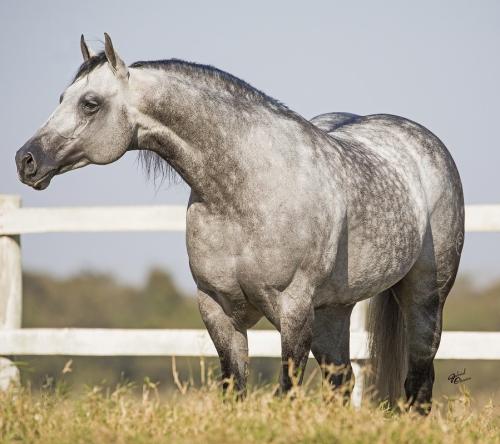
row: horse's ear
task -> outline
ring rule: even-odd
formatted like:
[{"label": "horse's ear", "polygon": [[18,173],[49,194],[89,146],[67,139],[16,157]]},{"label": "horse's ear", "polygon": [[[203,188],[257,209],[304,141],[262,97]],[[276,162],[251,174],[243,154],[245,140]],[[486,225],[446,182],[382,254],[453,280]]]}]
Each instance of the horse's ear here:
[{"label": "horse's ear", "polygon": [[84,62],[91,58],[91,57],[95,56],[95,53],[90,49],[85,41],[84,36],[82,33],[80,40],[80,46]]},{"label": "horse's ear", "polygon": [[106,33],[104,33],[105,39],[105,54],[108,61],[112,70],[116,76],[124,79],[128,79],[129,75],[128,69],[126,65],[116,52],[113,46],[110,36]]}]

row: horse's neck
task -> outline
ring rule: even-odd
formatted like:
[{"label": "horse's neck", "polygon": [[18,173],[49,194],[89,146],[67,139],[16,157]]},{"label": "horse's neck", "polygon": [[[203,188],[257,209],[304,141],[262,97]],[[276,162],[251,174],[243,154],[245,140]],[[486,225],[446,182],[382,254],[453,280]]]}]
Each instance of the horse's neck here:
[{"label": "horse's neck", "polygon": [[[280,154],[269,149],[269,139],[272,132],[269,120],[272,116],[278,122],[280,117],[262,105],[250,103],[242,109],[242,104],[227,91],[215,89],[211,92],[209,82],[200,84],[199,80],[158,70],[137,74],[143,77],[143,83],[139,88],[142,94],[139,115],[138,148],[153,150],[167,161],[202,199],[215,203],[228,202],[231,193],[240,187],[242,181],[250,175],[259,173],[260,166],[276,162]],[[249,135],[255,142],[248,146]]]}]

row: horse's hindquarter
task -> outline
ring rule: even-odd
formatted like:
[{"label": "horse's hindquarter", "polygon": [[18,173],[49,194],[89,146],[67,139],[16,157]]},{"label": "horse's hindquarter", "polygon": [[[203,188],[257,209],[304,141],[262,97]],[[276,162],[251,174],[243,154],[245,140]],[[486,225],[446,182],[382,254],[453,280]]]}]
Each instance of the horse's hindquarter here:
[{"label": "horse's hindquarter", "polygon": [[456,194],[457,205],[450,209],[460,219],[459,202],[461,198],[460,182],[450,155],[438,139],[428,131],[416,124],[394,116],[369,116],[331,133],[342,148],[345,161],[345,189],[347,204],[347,225],[344,243],[340,245],[331,279],[317,298],[322,300],[327,299],[345,303],[372,296],[396,283],[407,273],[420,254],[425,233],[435,206],[444,193]]}]

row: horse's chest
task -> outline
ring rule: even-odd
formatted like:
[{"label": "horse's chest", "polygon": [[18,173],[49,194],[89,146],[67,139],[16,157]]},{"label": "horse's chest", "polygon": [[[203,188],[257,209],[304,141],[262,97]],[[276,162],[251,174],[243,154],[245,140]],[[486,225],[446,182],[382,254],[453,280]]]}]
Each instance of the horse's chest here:
[{"label": "horse's chest", "polygon": [[252,229],[242,222],[234,221],[221,215],[209,214],[201,205],[197,208],[192,206],[188,209],[187,224],[187,248],[192,273],[198,285],[220,294],[240,296],[243,290],[248,299],[261,293],[263,288],[284,288],[289,283],[295,272],[302,256],[303,245],[295,237],[288,239],[284,230],[266,228],[266,224],[258,229]]},{"label": "horse's chest", "polygon": [[198,285],[205,288],[222,293],[233,293],[238,287],[236,276],[238,241],[238,227],[219,217],[215,217],[197,209],[189,208],[187,219],[187,247],[191,272]]}]

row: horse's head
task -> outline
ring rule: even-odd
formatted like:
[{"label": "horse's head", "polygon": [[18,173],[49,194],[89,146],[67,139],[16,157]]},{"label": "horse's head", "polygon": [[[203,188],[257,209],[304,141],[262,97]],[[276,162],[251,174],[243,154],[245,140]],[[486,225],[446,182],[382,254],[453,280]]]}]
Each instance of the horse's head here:
[{"label": "horse's head", "polygon": [[135,129],[128,104],[129,90],[128,85],[129,73],[128,68],[115,51],[109,36],[105,33],[105,51],[97,55],[91,53],[82,35],[81,48],[84,60],[73,82],[60,97],[60,104],[42,127],[16,152],[16,162],[20,181],[37,189],[45,189],[53,176],[90,164],[108,164],[120,158],[133,142]]}]

